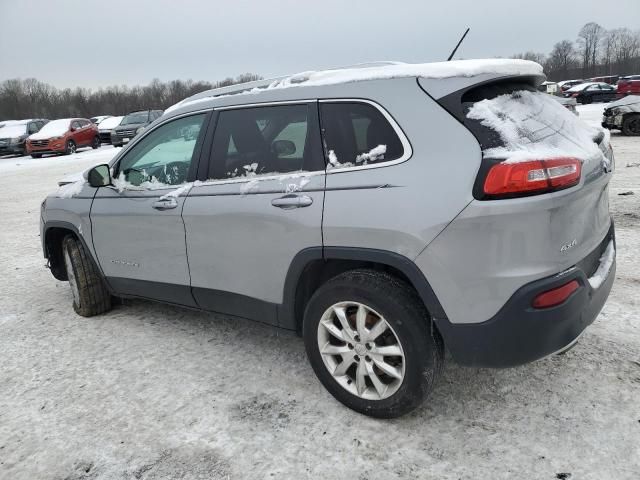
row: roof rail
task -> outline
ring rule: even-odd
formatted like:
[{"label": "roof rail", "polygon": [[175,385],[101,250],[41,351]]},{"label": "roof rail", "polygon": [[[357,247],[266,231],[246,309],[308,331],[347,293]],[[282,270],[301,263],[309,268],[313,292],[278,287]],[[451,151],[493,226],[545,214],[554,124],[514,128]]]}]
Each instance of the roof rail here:
[{"label": "roof rail", "polygon": [[[240,93],[257,88],[265,88],[272,84],[297,75],[286,75],[283,76],[241,83],[212,89],[204,91],[184,99],[180,104],[200,99],[225,95],[231,95]],[[388,61],[374,61],[330,68],[325,70],[335,70],[359,68],[367,68],[379,66],[399,65],[404,62]],[[299,82],[304,81],[304,72],[302,72]]]}]

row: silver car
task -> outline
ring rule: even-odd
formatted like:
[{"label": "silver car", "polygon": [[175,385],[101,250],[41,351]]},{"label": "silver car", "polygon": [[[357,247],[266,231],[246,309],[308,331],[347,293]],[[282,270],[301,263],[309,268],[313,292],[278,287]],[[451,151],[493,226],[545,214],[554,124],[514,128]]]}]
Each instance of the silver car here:
[{"label": "silver car", "polygon": [[171,107],[108,164],[96,166],[49,197],[42,203],[41,234],[44,252],[54,278],[70,282],[75,312],[86,317],[109,311],[113,297],[138,297],[251,319],[302,335],[310,363],[322,384],[343,404],[363,414],[385,418],[400,416],[419,406],[431,390],[442,369],[445,348],[462,365],[489,367],[518,366],[569,348],[599,313],[609,294],[615,275],[614,231],[608,203],[608,185],[613,169],[613,152],[603,133],[584,124],[555,100],[535,89],[545,79],[539,64],[514,60],[486,60],[413,65],[395,63],[368,65],[304,74],[207,91]]}]

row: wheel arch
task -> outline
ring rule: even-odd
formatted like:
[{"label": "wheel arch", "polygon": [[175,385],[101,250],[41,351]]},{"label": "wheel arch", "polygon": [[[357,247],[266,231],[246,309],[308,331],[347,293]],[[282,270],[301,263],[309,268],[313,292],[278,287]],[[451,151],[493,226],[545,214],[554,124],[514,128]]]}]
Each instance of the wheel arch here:
[{"label": "wheel arch", "polygon": [[48,261],[48,265],[52,274],[57,280],[66,281],[68,280],[62,252],[62,243],[65,237],[70,234],[79,239],[91,259],[96,265],[104,279],[104,275],[98,263],[93,256],[92,249],[89,248],[83,236],[75,225],[69,222],[57,221],[47,221],[43,228],[43,244],[44,256]]},{"label": "wheel arch", "polygon": [[443,308],[425,276],[411,260],[397,253],[385,250],[351,247],[316,247],[303,250],[295,256],[286,275],[283,303],[279,308],[278,313],[280,327],[301,332],[303,315],[306,304],[318,287],[331,278],[346,271],[361,268],[366,268],[383,271],[401,278],[415,289],[432,318],[447,318]]}]

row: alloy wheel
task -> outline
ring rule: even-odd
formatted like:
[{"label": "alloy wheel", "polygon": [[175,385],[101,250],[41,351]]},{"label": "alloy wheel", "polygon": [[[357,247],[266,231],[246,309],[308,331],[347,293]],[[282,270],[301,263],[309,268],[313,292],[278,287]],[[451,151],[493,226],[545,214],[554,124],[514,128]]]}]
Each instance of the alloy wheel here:
[{"label": "alloy wheel", "polygon": [[334,303],[322,316],[318,326],[317,338],[319,350],[326,368],[338,384],[354,395],[367,400],[382,400],[394,394],[401,387],[405,373],[405,358],[401,343],[393,329],[384,317],[368,306],[358,302],[346,302]]}]

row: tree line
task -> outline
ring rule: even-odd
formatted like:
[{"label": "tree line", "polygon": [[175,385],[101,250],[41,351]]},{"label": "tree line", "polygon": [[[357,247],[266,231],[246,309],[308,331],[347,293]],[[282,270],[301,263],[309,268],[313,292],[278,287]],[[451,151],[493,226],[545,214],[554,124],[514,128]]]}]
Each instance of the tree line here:
[{"label": "tree line", "polygon": [[609,30],[594,22],[589,22],[582,27],[578,33],[576,40],[565,39],[556,43],[549,54],[539,53],[531,51],[515,55],[512,57],[535,61],[544,66],[545,72],[549,80],[557,81],[569,79],[583,79],[603,76],[616,75],[623,76],[627,75],[640,74],[640,31],[633,31],[628,28],[617,28]]},{"label": "tree line", "polygon": [[206,81],[176,80],[165,82],[155,79],[145,86],[113,86],[93,91],[87,88],[59,89],[33,78],[6,80],[0,83],[0,120],[34,118],[54,119],[76,117],[87,118],[97,115],[124,115],[130,111],[149,109],[164,109],[192,95],[207,90],[261,79],[262,77],[252,73],[246,73],[238,76],[211,83]]}]

